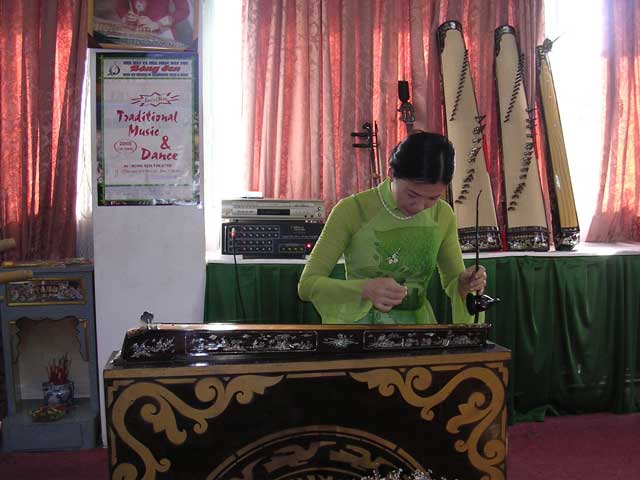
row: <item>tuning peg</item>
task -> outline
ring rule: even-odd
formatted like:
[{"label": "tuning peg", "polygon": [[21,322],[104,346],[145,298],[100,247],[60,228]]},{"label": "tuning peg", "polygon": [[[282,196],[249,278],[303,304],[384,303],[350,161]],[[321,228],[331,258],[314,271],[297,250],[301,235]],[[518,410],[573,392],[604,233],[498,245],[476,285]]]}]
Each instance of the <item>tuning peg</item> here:
[{"label": "tuning peg", "polygon": [[156,327],[153,323],[154,315],[148,311],[144,311],[142,315],[141,314],[140,319],[145,325],[147,330],[148,329],[152,329]]}]

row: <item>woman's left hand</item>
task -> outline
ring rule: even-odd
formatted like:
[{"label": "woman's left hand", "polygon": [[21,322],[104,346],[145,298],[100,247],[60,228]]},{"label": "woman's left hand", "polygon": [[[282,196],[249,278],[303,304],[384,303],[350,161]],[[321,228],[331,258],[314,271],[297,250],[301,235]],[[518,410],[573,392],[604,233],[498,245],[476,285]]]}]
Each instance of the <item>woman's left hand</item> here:
[{"label": "woman's left hand", "polygon": [[487,282],[487,275],[484,267],[481,265],[476,273],[475,266],[470,266],[459,274],[459,293],[464,300],[469,293],[473,293],[477,292],[482,295]]},{"label": "woman's left hand", "polygon": [[140,16],[138,20],[138,25],[144,28],[149,29],[149,31],[153,32],[159,29],[160,28],[160,24],[150,19],[149,17],[145,16]]}]

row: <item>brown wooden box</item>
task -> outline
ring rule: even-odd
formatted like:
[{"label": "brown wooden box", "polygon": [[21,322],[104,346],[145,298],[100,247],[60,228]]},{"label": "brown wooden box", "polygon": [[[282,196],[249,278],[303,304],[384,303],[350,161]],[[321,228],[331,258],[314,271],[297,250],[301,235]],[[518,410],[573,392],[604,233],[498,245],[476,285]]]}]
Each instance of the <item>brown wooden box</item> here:
[{"label": "brown wooden box", "polygon": [[104,369],[111,479],[254,479],[319,480],[360,478],[377,470],[382,474],[401,469],[407,473],[415,470],[430,471],[433,479],[506,479],[506,390],[510,352],[499,346],[488,343],[476,348],[319,354],[318,352],[220,355],[202,362],[124,363],[116,351]]}]

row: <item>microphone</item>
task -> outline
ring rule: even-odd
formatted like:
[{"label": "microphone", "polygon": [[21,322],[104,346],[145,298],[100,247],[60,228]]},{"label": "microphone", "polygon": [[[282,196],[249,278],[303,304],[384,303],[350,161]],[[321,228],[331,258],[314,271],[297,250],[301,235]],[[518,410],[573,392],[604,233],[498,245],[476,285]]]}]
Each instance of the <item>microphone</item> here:
[{"label": "microphone", "polygon": [[398,96],[401,102],[404,103],[409,101],[410,97],[409,86],[408,81],[402,80],[398,82]]},{"label": "microphone", "polygon": [[400,114],[400,120],[408,125],[412,125],[415,121],[415,113],[413,105],[409,101],[410,98],[409,85],[408,81],[402,80],[398,82],[398,95],[401,105],[398,111]]},{"label": "microphone", "polygon": [[[481,295],[477,294],[468,294],[466,300],[467,311],[474,316],[474,323],[478,323],[479,317],[479,313],[486,311],[495,303],[500,302],[499,298],[493,298],[485,294]],[[475,272],[479,271],[479,200],[482,190],[479,190],[476,200],[476,214],[475,237]]]}]

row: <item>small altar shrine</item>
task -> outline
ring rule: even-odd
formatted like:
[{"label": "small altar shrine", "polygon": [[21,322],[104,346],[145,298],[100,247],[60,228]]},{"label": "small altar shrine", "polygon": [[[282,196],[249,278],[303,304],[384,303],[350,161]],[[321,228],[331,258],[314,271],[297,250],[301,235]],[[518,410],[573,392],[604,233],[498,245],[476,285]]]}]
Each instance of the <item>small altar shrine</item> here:
[{"label": "small altar shrine", "polygon": [[[9,278],[15,273],[29,269],[29,278],[0,283],[0,316],[6,402],[6,415],[2,420],[2,439],[1,448],[3,452],[59,450],[63,449],[94,448],[98,445],[99,419],[99,401],[93,282],[93,264],[79,260],[74,262],[55,261],[21,262],[3,262],[0,274]],[[62,365],[56,365],[56,360],[64,359],[64,379],[58,377],[55,385],[50,382],[52,374],[60,374]]]}]

